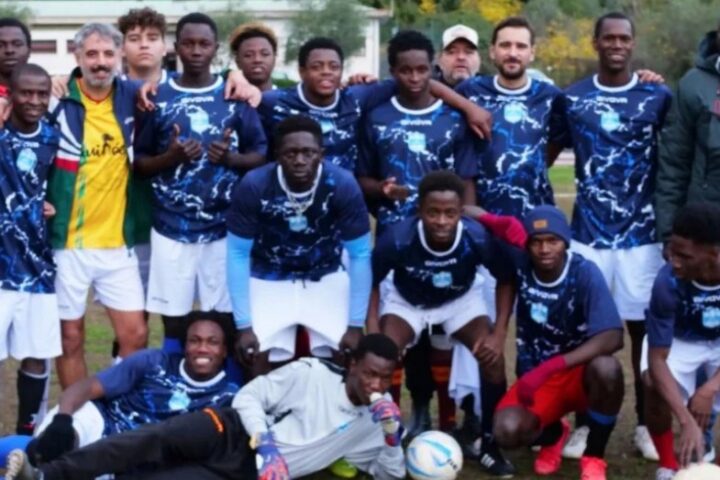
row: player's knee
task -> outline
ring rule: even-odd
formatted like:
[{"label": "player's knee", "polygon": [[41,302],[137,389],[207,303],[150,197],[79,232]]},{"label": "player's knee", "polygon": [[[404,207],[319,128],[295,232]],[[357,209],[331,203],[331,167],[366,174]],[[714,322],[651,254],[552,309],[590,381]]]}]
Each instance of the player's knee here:
[{"label": "player's knee", "polygon": [[84,327],[81,322],[63,322],[61,335],[63,354],[68,355],[76,354],[81,352],[83,347],[85,336]]},{"label": "player's knee", "polygon": [[26,358],[21,361],[20,368],[23,372],[35,375],[44,375],[47,371],[47,360],[42,359],[30,358]]},{"label": "player's knee", "polygon": [[600,356],[592,360],[588,365],[586,370],[591,384],[601,386],[604,391],[611,392],[623,388],[623,372],[622,367],[617,359],[611,356]]},{"label": "player's knee", "polygon": [[517,448],[525,444],[528,426],[523,413],[519,408],[509,407],[496,412],[493,427],[493,435],[497,442],[501,447],[510,449]]},{"label": "player's knee", "polygon": [[138,348],[142,348],[146,345],[148,336],[148,325],[143,321],[141,322],[134,322],[131,324],[123,326],[124,327],[115,332],[117,336],[118,341],[121,346]]}]

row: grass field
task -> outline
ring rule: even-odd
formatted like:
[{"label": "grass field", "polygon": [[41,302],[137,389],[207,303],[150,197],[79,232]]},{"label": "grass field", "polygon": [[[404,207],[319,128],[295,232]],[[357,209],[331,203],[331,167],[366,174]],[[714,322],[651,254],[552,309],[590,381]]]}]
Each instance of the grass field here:
[{"label": "grass field", "polygon": [[[628,347],[619,356],[625,368],[626,397],[617,427],[608,446],[607,459],[609,463],[609,478],[618,480],[643,479],[654,478],[655,464],[647,462],[635,455],[632,443],[632,437],[635,425],[634,410],[634,397]],[[109,352],[112,332],[103,310],[96,305],[90,305],[87,317],[87,336],[86,349],[90,370],[94,372],[109,365]],[[13,431],[16,412],[15,379],[16,362],[8,361],[0,365],[0,398],[4,407],[0,411],[0,434],[8,434]],[[560,206],[568,215],[572,206],[574,188],[572,166],[557,166],[550,169],[550,175]],[[521,472],[516,478],[522,480],[538,478],[532,474],[532,454],[527,450],[510,452],[509,456]],[[577,461],[564,461],[562,469],[552,479],[579,479]],[[515,350],[512,330],[506,346],[509,381],[515,380],[511,370],[514,366]],[[483,475],[475,464],[468,463],[459,477],[464,480],[490,478]],[[151,346],[159,346],[162,326],[157,316],[151,316]],[[58,388],[56,380],[53,376],[53,386],[51,394],[51,406],[56,403]],[[328,480],[335,477],[328,474],[318,474],[311,478],[318,480]],[[403,399],[403,412],[409,412],[409,401],[406,394]],[[626,345],[630,346],[627,337]]]}]

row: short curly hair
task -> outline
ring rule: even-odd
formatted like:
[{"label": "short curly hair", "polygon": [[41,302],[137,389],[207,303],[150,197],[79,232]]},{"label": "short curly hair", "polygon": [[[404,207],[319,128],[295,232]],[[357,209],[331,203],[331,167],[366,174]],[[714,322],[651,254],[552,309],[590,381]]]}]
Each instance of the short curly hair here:
[{"label": "short curly hair", "polygon": [[236,27],[229,37],[230,51],[234,53],[237,51],[241,43],[248,39],[261,37],[267,39],[271,46],[274,54],[277,54],[277,38],[273,30],[264,24],[257,22],[247,22]]},{"label": "short curly hair", "polygon": [[132,9],[126,14],[118,18],[118,27],[124,37],[130,30],[136,27],[143,29],[150,27],[158,29],[164,38],[167,29],[167,25],[165,15],[149,7],[139,9]]}]

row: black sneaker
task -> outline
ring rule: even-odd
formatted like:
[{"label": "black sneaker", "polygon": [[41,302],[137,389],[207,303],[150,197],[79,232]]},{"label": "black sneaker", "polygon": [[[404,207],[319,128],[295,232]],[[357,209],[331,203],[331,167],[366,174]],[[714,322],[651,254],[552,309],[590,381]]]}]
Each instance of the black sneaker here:
[{"label": "black sneaker", "polygon": [[429,404],[425,403],[421,404],[413,402],[410,421],[408,423],[406,438],[410,440],[422,433],[430,430],[432,426],[432,423]]},{"label": "black sneaker", "polygon": [[482,439],[479,462],[481,468],[488,474],[498,478],[511,478],[515,475],[516,471],[515,467],[504,457],[500,449],[492,438],[486,437]]}]

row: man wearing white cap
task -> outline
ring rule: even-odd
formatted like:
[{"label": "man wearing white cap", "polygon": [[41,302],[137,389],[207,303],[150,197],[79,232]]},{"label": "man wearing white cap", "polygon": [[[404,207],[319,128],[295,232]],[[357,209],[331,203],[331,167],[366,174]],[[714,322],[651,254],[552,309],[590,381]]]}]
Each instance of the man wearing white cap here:
[{"label": "man wearing white cap", "polygon": [[478,50],[478,33],[473,29],[461,24],[457,24],[445,30],[442,37],[442,50],[438,58],[436,79],[453,88],[463,81],[478,74],[482,62]]}]

